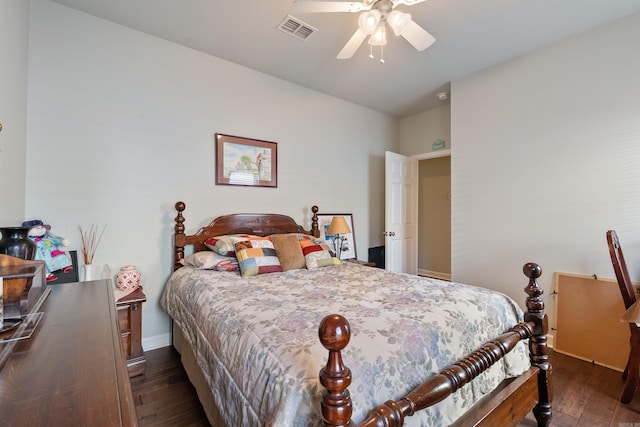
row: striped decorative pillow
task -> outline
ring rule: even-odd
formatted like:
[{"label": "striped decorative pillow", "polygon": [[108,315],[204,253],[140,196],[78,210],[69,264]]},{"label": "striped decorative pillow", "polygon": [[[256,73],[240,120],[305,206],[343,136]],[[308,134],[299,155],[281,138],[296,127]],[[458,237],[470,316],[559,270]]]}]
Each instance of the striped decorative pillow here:
[{"label": "striped decorative pillow", "polygon": [[283,271],[272,243],[268,238],[262,238],[260,239],[254,239],[237,242],[234,246],[237,259],[239,264],[242,277],[255,276],[256,275]]}]

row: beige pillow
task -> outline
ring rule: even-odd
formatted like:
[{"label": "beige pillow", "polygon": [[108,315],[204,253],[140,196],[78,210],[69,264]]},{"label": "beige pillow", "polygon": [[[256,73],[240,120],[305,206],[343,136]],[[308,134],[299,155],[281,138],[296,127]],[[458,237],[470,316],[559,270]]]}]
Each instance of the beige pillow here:
[{"label": "beige pillow", "polygon": [[306,268],[305,259],[296,234],[275,234],[270,236],[272,242],[283,271],[294,269]]},{"label": "beige pillow", "polygon": [[195,267],[199,269],[214,269],[217,265],[223,261],[236,261],[236,257],[228,257],[220,255],[215,252],[211,251],[199,251],[201,252],[196,252],[186,257],[183,261],[183,265]]}]

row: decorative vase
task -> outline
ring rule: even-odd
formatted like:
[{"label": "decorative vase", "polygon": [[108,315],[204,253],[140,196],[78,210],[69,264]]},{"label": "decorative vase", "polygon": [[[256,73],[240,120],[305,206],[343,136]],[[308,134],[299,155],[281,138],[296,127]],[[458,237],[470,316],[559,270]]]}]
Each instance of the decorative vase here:
[{"label": "decorative vase", "polygon": [[83,266],[84,272],[84,281],[90,281],[94,280],[93,275],[93,265],[91,264],[86,264]]},{"label": "decorative vase", "polygon": [[118,288],[124,291],[131,291],[136,289],[140,285],[141,279],[141,274],[134,265],[124,265],[116,275],[116,281]]},{"label": "decorative vase", "polygon": [[0,253],[27,260],[32,260],[35,258],[36,250],[36,244],[28,237],[29,227],[0,227],[0,234],[2,235],[0,239]]}]

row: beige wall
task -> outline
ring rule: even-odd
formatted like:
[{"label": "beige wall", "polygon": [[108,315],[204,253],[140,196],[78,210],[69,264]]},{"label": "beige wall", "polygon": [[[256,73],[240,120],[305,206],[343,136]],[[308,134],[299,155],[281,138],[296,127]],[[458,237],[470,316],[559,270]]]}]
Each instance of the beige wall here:
[{"label": "beige wall", "polygon": [[0,123],[3,127],[0,136],[0,226],[13,226],[20,225],[24,219],[25,207],[25,175],[27,108],[27,93],[29,22],[29,1],[19,0],[2,0],[0,5]]},{"label": "beige wall", "polygon": [[[78,226],[108,225],[94,262],[99,266],[108,264],[113,274],[125,263],[138,266],[148,301],[145,305],[143,328],[144,339],[169,335],[169,321],[157,303],[172,266],[172,237],[175,201],[184,200],[187,232],[193,232],[216,216],[236,212],[275,212],[287,214],[309,227],[311,205],[318,204],[322,212],[347,212],[353,215],[359,253],[366,257],[372,234],[382,232],[380,209],[383,204],[384,152],[391,148],[397,133],[396,120],[385,115],[90,16],[46,0],[33,0],[31,12],[26,215],[46,220],[57,234],[71,239],[73,248],[80,247]],[[215,186],[214,136],[216,132],[278,142],[278,188]]]},{"label": "beige wall", "polygon": [[554,327],[553,273],[560,272],[615,278],[604,237],[607,229],[616,229],[622,241],[632,280],[637,281],[640,276],[640,62],[637,43],[640,38],[640,13],[566,40],[452,83],[452,274],[455,281],[487,286],[508,294],[520,303],[524,303],[522,264],[531,261],[538,262],[544,271],[539,282],[546,292],[545,301]]},{"label": "beige wall", "polygon": [[431,109],[421,113],[401,119],[399,123],[399,149],[398,153],[406,156],[410,156],[422,154],[433,151],[432,144],[439,140],[445,141],[445,149],[451,149],[451,127],[450,104],[447,102],[440,107]]},{"label": "beige wall", "polygon": [[531,261],[537,262],[544,268],[541,279],[551,325],[555,327],[555,300],[552,295],[554,271],[614,278],[605,242],[605,230],[616,229],[621,236],[633,281],[637,281],[640,273],[640,254],[640,122],[640,61],[635,43],[640,36],[640,14],[601,27],[459,80],[452,82],[451,116],[437,120],[442,111],[427,111],[400,121],[401,153],[407,155],[419,154],[427,147],[420,141],[433,139],[450,124],[452,183],[452,221],[451,264],[453,280],[492,288],[508,294],[520,304],[524,304],[522,264]]},{"label": "beige wall", "polygon": [[[12,88],[11,102],[18,112],[26,104],[24,75],[27,40],[29,44],[28,113],[16,116],[17,130],[28,120],[26,196],[11,190],[9,217],[42,217],[78,248],[78,226],[96,223],[109,225],[96,259],[114,269],[128,263],[139,265],[150,301],[145,307],[143,335],[148,338],[168,333],[168,321],[156,303],[170,269],[173,203],[181,199],[187,202],[187,231],[193,231],[215,215],[241,210],[286,212],[302,222],[308,221],[310,204],[318,203],[325,212],[353,212],[359,248],[378,245],[383,225],[383,152],[397,146],[406,155],[428,152],[434,140],[443,138],[452,150],[452,279],[492,287],[523,301],[521,264],[530,260],[540,262],[544,270],[542,281],[552,315],[551,278],[554,270],[612,277],[603,234],[609,228],[616,228],[622,238],[634,281],[640,273],[640,219],[640,160],[637,149],[640,139],[640,61],[635,43],[640,37],[640,15],[632,16],[452,83],[451,113],[446,106],[397,121],[382,114],[102,21],[45,0],[32,0],[30,33],[25,37],[25,2],[0,3],[1,15],[22,24],[0,25],[0,47],[18,62],[7,80],[3,74],[0,84]],[[213,184],[213,133],[220,132],[275,141],[279,144],[279,187],[275,189],[219,187]],[[6,192],[5,150],[16,146],[18,158],[26,147],[5,130],[0,135],[0,179]],[[16,161],[17,185],[24,170]],[[17,44],[9,44],[5,35],[17,35]],[[344,154],[339,159],[329,154],[337,149]],[[0,100],[5,118],[7,104]]]}]

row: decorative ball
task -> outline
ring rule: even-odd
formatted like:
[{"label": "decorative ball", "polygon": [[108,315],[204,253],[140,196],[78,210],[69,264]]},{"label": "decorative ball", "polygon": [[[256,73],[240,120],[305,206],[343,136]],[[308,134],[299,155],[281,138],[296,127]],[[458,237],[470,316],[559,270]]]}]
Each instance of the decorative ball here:
[{"label": "decorative ball", "polygon": [[116,281],[118,288],[124,291],[131,291],[136,289],[140,285],[141,279],[141,274],[134,265],[124,265],[116,275]]}]

